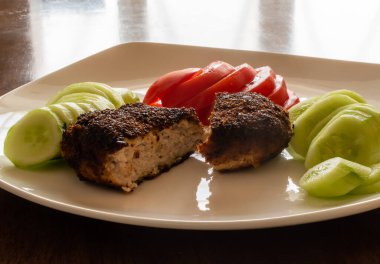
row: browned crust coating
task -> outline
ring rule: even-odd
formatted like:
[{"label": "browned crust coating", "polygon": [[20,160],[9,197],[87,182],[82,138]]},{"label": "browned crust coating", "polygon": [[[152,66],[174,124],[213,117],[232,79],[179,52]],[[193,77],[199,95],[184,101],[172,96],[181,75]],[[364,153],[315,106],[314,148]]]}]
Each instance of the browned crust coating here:
[{"label": "browned crust coating", "polygon": [[[213,112],[210,117],[210,135],[207,141],[199,147],[199,151],[203,154],[208,162],[219,167],[223,163],[227,164],[232,160],[241,160],[241,167],[253,166],[257,167],[263,162],[279,154],[288,144],[292,135],[291,124],[289,120],[288,113],[278,106],[272,103],[268,98],[256,93],[250,93],[242,92],[233,94],[227,93],[219,93],[216,97],[216,101]],[[223,169],[236,169],[236,167],[226,168],[222,165]],[[251,160],[246,162],[243,160]]]},{"label": "browned crust coating", "polygon": [[[181,120],[200,123],[194,109],[182,108],[172,108],[154,107],[139,103],[123,105],[118,109],[108,109],[86,113],[80,116],[75,124],[71,125],[63,134],[61,146],[63,156],[70,166],[74,168],[78,174],[79,178],[84,179],[79,170],[81,163],[89,164],[97,174],[101,174],[103,169],[103,165],[106,155],[114,153],[124,147],[129,146],[125,139],[132,139],[138,137],[142,137],[152,131],[159,131],[169,127]],[[169,168],[162,168],[163,171]]]}]

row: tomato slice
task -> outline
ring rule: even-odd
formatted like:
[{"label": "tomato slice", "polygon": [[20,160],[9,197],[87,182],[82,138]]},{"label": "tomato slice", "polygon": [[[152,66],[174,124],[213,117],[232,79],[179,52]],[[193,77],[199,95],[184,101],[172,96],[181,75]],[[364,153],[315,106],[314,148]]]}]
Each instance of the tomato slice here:
[{"label": "tomato slice", "polygon": [[257,74],[253,80],[253,81],[248,84],[245,90],[245,91],[250,92],[254,92],[259,93],[267,97],[268,96],[272,93],[276,86],[276,81],[275,83],[276,75],[275,73],[270,66],[264,66],[256,69],[257,73]]},{"label": "tomato slice", "polygon": [[293,106],[300,102],[300,100],[299,98],[294,91],[287,89],[288,94],[289,98],[284,104],[283,107],[284,109],[288,110]]},{"label": "tomato slice", "polygon": [[181,106],[188,107],[194,107],[198,113],[199,112],[204,109],[212,107],[215,99],[215,94],[219,92],[226,92],[233,93],[243,91],[246,85],[246,84],[252,81],[257,73],[256,70],[247,64],[243,64],[235,68],[236,70],[210,87],[204,90],[197,95],[181,104]]},{"label": "tomato slice", "polygon": [[162,104],[166,107],[174,107],[181,106],[183,102],[188,100],[195,96],[200,92],[206,89],[216,83],[235,70],[233,66],[227,63],[221,61],[217,61],[210,64],[204,68],[202,73],[182,83],[173,89],[168,93],[161,97]]},{"label": "tomato slice", "polygon": [[274,103],[278,105],[283,106],[289,97],[287,90],[287,87],[284,78],[280,75],[276,75],[275,82],[276,85],[275,88],[269,96],[268,94],[268,98]]},{"label": "tomato slice", "polygon": [[211,105],[207,107],[202,109],[196,109],[196,112],[198,117],[202,124],[207,125],[209,125],[209,117],[211,113],[213,107]]},{"label": "tomato slice", "polygon": [[164,75],[155,81],[149,88],[143,100],[144,103],[149,104],[155,101],[162,96],[181,83],[184,82],[198,74],[203,70],[199,68],[188,68],[186,69],[170,72]]}]

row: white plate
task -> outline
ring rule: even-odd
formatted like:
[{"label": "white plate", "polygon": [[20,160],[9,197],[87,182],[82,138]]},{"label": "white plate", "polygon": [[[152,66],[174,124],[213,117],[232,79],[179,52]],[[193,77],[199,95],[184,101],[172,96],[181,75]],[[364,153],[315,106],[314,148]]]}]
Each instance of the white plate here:
[{"label": "white plate", "polygon": [[[33,171],[21,170],[12,166],[0,150],[0,187],[25,199],[59,210],[89,217],[122,223],[157,227],[191,229],[233,229],[258,228],[291,225],[331,219],[354,214],[380,207],[380,194],[364,196],[355,196],[338,199],[320,199],[308,197],[297,186],[297,182],[304,171],[302,164],[289,158],[285,151],[281,155],[259,168],[224,174],[216,173],[196,155],[155,179],[141,184],[134,193],[129,194],[79,181],[72,170],[62,162],[48,168]],[[97,81],[107,83],[116,87],[129,87],[133,89],[144,89],[156,78],[162,74],[172,70],[195,66],[202,67],[214,60],[223,60],[235,65],[246,62],[254,66],[271,65],[275,71],[285,76],[288,86],[304,98],[341,88],[351,89],[359,92],[375,105],[380,105],[380,94],[376,92],[380,84],[380,65],[338,61],[255,52],[148,43],[131,43],[117,46],[85,59],[33,82],[27,84],[7,94],[0,99],[0,145],[2,146],[7,129],[16,121],[22,111],[41,106],[55,93],[70,83],[82,81]]]}]

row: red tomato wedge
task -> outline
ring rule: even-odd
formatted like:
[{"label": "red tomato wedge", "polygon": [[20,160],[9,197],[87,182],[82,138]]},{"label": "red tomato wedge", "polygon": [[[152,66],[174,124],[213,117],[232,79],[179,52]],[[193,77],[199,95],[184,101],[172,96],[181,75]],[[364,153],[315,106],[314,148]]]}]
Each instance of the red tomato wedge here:
[{"label": "red tomato wedge", "polygon": [[197,94],[211,86],[216,83],[235,70],[233,66],[227,63],[220,61],[216,61],[203,68],[203,72],[192,78],[180,84],[173,89],[168,93],[165,94],[160,97],[163,106],[168,107],[175,107],[180,106],[186,101],[197,95]]},{"label": "red tomato wedge", "polygon": [[245,90],[245,91],[250,92],[254,92],[259,93],[267,97],[268,96],[272,93],[276,86],[275,79],[276,79],[276,75],[272,68],[268,66],[264,66],[256,69],[257,73],[253,81],[248,84]]},{"label": "red tomato wedge", "polygon": [[268,98],[274,103],[278,105],[283,106],[289,97],[287,90],[286,84],[283,77],[280,75],[276,75],[275,84],[276,84],[275,88],[269,96],[268,94]]},{"label": "red tomato wedge", "polygon": [[201,109],[196,109],[196,112],[199,119],[202,123],[202,124],[207,125],[209,125],[209,117],[211,113],[212,109],[212,108],[210,105],[209,107]]},{"label": "red tomato wedge", "polygon": [[186,81],[194,76],[198,74],[202,71],[200,68],[188,68],[186,69],[170,72],[164,75],[155,81],[149,88],[143,100],[144,103],[149,104],[153,103],[159,98],[165,94],[166,94],[175,87],[181,83]]},{"label": "red tomato wedge", "polygon": [[189,100],[181,104],[181,106],[188,107],[194,107],[198,113],[199,111],[205,109],[212,108],[215,98],[215,94],[219,92],[226,92],[233,93],[242,91],[245,87],[246,84],[252,81],[256,74],[256,70],[247,64],[243,64],[235,68],[236,70],[210,87],[204,90]]},{"label": "red tomato wedge", "polygon": [[288,100],[284,103],[283,108],[287,110],[288,110],[293,106],[300,102],[300,100],[299,98],[294,91],[287,89],[288,96],[289,96]]}]

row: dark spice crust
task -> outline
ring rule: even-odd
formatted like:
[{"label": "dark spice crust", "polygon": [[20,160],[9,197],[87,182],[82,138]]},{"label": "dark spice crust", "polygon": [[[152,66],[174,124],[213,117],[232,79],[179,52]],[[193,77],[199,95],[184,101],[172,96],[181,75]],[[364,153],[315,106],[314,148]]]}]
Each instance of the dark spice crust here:
[{"label": "dark spice crust", "polygon": [[291,124],[289,120],[288,114],[283,108],[272,103],[268,98],[256,93],[240,92],[242,93],[218,93],[216,96],[216,102],[210,120],[210,129],[212,132],[207,142],[200,146],[200,150],[210,162],[217,159],[220,161],[227,160],[232,156],[238,155],[242,153],[248,153],[254,150],[257,156],[261,157],[257,165],[263,161],[272,158],[282,151],[288,144],[292,135]]},{"label": "dark spice crust", "polygon": [[188,108],[169,108],[149,106],[141,103],[135,103],[122,106],[118,109],[108,109],[86,113],[80,116],[75,124],[72,125],[64,132],[61,144],[62,154],[66,160],[74,169],[78,169],[81,161],[88,161],[94,164],[98,164],[97,168],[101,174],[102,164],[106,155],[114,153],[124,147],[129,146],[125,139],[131,139],[144,136],[150,132],[155,131],[159,131],[169,127],[182,120],[199,123],[199,121],[194,109]]},{"label": "dark spice crust", "polygon": [[[270,133],[277,130],[290,127],[290,123],[288,113],[281,107],[273,103],[267,98],[257,93],[252,93],[243,92],[239,93],[218,93],[216,97],[216,102],[211,120],[211,127],[214,133],[227,133],[233,129],[237,129],[249,132],[254,131]],[[283,132],[288,132],[288,128]]]},{"label": "dark spice crust", "polygon": [[91,144],[95,143],[97,148],[103,148],[112,151],[118,150],[126,145],[125,139],[132,139],[139,136],[143,136],[153,130],[159,131],[163,129],[171,126],[181,120],[186,119],[190,121],[199,122],[194,110],[186,108],[173,108],[155,107],[140,103],[136,103],[123,106],[118,109],[108,109],[86,113],[80,116],[75,124],[68,128],[64,135],[64,140],[66,139],[65,135],[71,134],[74,130],[81,130],[81,134],[90,135],[88,138],[96,141],[94,142],[85,142]]}]

